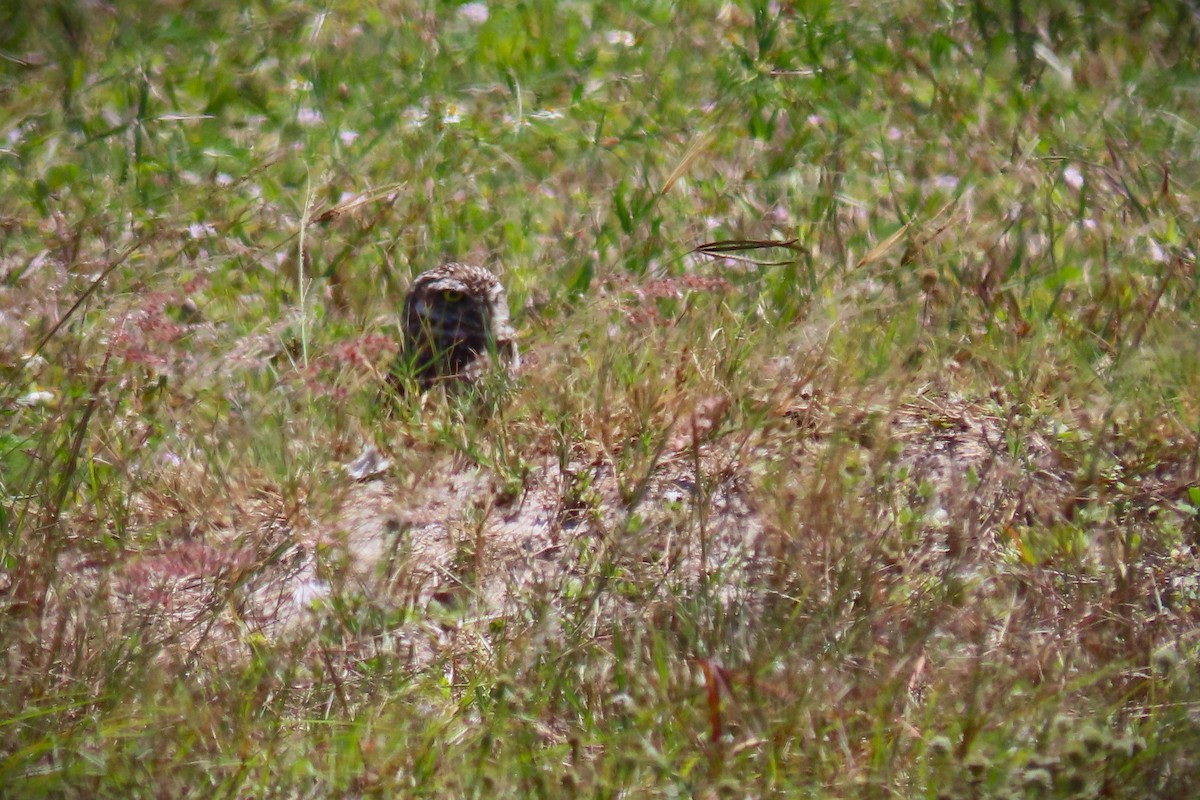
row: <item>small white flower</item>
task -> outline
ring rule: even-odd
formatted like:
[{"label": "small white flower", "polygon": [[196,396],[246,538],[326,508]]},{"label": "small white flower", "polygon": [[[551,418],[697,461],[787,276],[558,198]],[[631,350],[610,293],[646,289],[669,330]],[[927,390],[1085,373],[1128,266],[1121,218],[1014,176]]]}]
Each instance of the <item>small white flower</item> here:
[{"label": "small white flower", "polygon": [[299,125],[310,126],[319,123],[324,119],[318,110],[312,108],[304,107],[297,110],[297,121]]},{"label": "small white flower", "polygon": [[503,123],[514,130],[518,130],[527,127],[531,124],[528,120],[515,117],[510,114],[505,114],[503,118]]},{"label": "small white flower", "polygon": [[635,43],[636,39],[632,32],[624,30],[614,30],[607,32],[605,37],[608,44],[617,46],[628,47],[632,47]]},{"label": "small white flower", "polygon": [[489,17],[489,10],[487,4],[483,2],[469,2],[459,7],[457,13],[459,17],[472,24],[480,25],[487,21]]},{"label": "small white flower", "polygon": [[1079,169],[1073,165],[1067,167],[1063,172],[1063,179],[1065,183],[1073,189],[1078,190],[1082,187],[1084,180],[1083,176]]},{"label": "small white flower", "polygon": [[234,178],[230,175],[225,173],[217,173],[215,180],[216,184],[220,186],[226,186],[230,185],[234,182]]},{"label": "small white flower", "polygon": [[188,226],[187,231],[189,238],[196,240],[205,238],[217,235],[217,229],[212,224],[206,223],[193,223]]},{"label": "small white flower", "polygon": [[532,118],[544,120],[554,120],[563,118],[563,112],[553,107],[548,107],[544,109],[531,112],[529,116]]},{"label": "small white flower", "polygon": [[429,113],[427,108],[423,106],[413,106],[405,109],[402,113],[402,118],[405,122],[407,127],[413,128],[418,127],[428,119]]},{"label": "small white flower", "polygon": [[461,123],[463,117],[461,107],[456,103],[448,103],[442,117],[443,124],[450,125]]}]

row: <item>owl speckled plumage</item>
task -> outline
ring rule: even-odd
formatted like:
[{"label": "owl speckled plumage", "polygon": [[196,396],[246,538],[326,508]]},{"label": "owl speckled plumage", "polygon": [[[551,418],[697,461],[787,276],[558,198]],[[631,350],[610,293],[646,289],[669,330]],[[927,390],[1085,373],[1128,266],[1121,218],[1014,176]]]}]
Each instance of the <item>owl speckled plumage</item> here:
[{"label": "owl speckled plumage", "polygon": [[402,321],[405,357],[410,360],[415,378],[423,390],[441,381],[476,382],[489,367],[493,355],[512,373],[519,365],[519,356],[504,289],[497,277],[483,267],[454,263],[450,263],[418,275],[408,290],[404,304]]}]

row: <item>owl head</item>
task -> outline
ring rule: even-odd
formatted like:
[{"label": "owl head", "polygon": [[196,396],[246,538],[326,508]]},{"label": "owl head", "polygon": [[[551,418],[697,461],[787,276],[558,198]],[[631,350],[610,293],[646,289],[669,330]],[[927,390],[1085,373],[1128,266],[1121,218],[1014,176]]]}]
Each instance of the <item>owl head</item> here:
[{"label": "owl head", "polygon": [[417,275],[406,296],[402,320],[405,357],[411,361],[417,381],[424,389],[440,381],[475,381],[483,374],[495,357],[509,372],[519,367],[519,356],[503,285],[491,272],[482,267],[450,263]]}]

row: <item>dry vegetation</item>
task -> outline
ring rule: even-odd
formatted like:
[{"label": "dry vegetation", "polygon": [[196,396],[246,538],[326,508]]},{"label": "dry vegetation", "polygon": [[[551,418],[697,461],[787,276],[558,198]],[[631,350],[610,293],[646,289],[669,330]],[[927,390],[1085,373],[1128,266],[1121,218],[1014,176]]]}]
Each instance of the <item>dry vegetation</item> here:
[{"label": "dry vegetation", "polygon": [[[991,4],[673,3],[649,1],[495,3],[141,2],[137,12],[67,0],[0,9],[0,648],[0,783],[5,797],[649,796],[1188,797],[1200,792],[1200,340],[1195,252],[1200,178],[1197,11],[1186,2]],[[449,258],[489,264],[506,282],[526,363],[519,377],[456,396],[381,393],[397,355],[397,309],[412,275]]]}]

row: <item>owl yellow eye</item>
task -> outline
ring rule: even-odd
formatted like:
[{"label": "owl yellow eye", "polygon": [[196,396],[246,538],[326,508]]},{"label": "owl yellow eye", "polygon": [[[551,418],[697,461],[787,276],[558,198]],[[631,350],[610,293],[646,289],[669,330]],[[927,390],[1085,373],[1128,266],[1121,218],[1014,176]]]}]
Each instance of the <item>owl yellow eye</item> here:
[{"label": "owl yellow eye", "polygon": [[462,301],[463,297],[463,293],[453,290],[446,290],[442,292],[442,299],[448,303],[457,303]]}]

